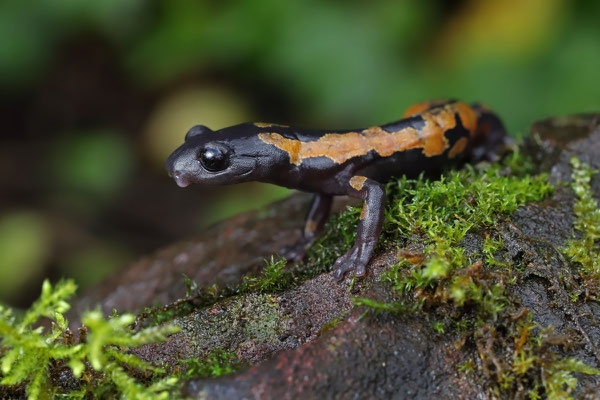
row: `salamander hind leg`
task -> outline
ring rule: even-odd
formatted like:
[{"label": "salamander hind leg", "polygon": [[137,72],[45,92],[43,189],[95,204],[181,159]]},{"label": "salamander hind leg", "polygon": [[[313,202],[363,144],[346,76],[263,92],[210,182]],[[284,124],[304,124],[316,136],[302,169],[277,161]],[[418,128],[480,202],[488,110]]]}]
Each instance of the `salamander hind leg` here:
[{"label": "salamander hind leg", "polygon": [[302,238],[296,243],[281,250],[280,255],[290,261],[302,261],[305,257],[307,249],[315,240],[318,234],[321,230],[330,213],[331,206],[333,197],[331,195],[317,194],[314,197],[307,216],[306,219]]},{"label": "salamander hind leg", "polygon": [[360,198],[364,200],[363,207],[358,225],[357,235],[353,247],[345,254],[338,258],[334,266],[334,277],[339,280],[343,279],[346,273],[353,270],[355,276],[364,276],[367,270],[367,266],[371,259],[381,231],[383,220],[385,201],[385,192],[381,184],[371,179],[361,176],[353,176],[348,183],[348,195],[354,197]]}]

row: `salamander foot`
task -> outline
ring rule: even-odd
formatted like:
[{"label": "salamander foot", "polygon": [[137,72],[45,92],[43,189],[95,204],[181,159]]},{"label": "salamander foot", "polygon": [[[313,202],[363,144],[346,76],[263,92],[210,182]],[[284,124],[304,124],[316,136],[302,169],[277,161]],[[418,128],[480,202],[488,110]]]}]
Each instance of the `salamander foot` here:
[{"label": "salamander foot", "polygon": [[342,256],[337,259],[334,265],[334,278],[338,280],[342,280],[347,272],[353,270],[355,276],[362,277],[366,275],[366,269],[372,255],[374,248],[374,244],[366,243],[367,244],[353,246],[352,249]]},{"label": "salamander foot", "polygon": [[301,262],[305,259],[307,252],[308,248],[312,243],[313,241],[301,240],[296,243],[285,247],[279,250],[279,255],[284,258],[289,262]]}]

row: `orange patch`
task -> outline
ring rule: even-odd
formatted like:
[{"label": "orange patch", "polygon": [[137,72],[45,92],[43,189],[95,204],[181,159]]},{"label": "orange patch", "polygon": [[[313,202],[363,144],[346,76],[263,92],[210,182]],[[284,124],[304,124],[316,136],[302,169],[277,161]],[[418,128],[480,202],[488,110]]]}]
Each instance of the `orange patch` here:
[{"label": "orange patch", "polygon": [[307,233],[312,233],[316,232],[317,228],[317,222],[313,220],[308,220],[305,225],[305,227],[304,231]]},{"label": "orange patch", "polygon": [[446,99],[441,99],[437,100],[428,101],[411,105],[403,114],[403,118],[407,118],[423,112],[434,106],[442,105],[450,101]]},{"label": "orange patch", "polygon": [[337,163],[342,163],[351,158],[364,155],[371,151],[377,152],[380,156],[385,157],[397,152],[421,148],[424,155],[428,157],[440,155],[449,147],[448,140],[444,135],[447,130],[452,129],[456,126],[456,112],[460,116],[464,126],[473,134],[476,126],[476,118],[472,109],[464,103],[456,102],[445,106],[425,111],[421,115],[425,123],[424,127],[420,130],[410,127],[394,132],[388,132],[377,126],[365,129],[360,132],[350,132],[338,134],[325,134],[316,141],[302,142],[295,139],[288,139],[277,133],[259,133],[259,138],[264,142],[272,145],[288,153],[292,164],[300,165],[303,159],[324,156]]},{"label": "orange patch", "polygon": [[362,220],[367,217],[368,213],[366,201],[363,201],[363,205],[359,219]]},{"label": "orange patch", "polygon": [[477,127],[477,116],[475,112],[471,107],[464,103],[460,102],[457,102],[452,104],[452,105],[455,110],[459,115],[463,126],[470,132],[470,136],[473,137],[476,131]]},{"label": "orange patch", "polygon": [[290,126],[273,123],[269,123],[257,122],[253,124],[255,125],[255,126],[260,128],[275,127],[282,127],[286,128]]},{"label": "orange patch", "polygon": [[406,259],[409,263],[414,264],[420,264],[426,259],[425,254],[421,253],[417,253],[406,250],[403,250],[398,252],[398,258],[402,259]]},{"label": "orange patch", "polygon": [[349,181],[351,187],[358,191],[362,190],[364,183],[367,179],[366,177],[362,176],[353,176]]},{"label": "orange patch", "polygon": [[259,133],[258,136],[260,140],[268,144],[274,145],[276,147],[288,153],[290,159],[290,163],[297,165],[301,165],[301,159],[299,154],[301,145],[301,142],[298,140],[285,138],[279,134],[275,133]]},{"label": "orange patch", "polygon": [[468,142],[467,138],[463,137],[457,141],[449,151],[448,153],[448,157],[451,158],[451,159],[455,157],[459,154],[463,153],[468,143]]}]

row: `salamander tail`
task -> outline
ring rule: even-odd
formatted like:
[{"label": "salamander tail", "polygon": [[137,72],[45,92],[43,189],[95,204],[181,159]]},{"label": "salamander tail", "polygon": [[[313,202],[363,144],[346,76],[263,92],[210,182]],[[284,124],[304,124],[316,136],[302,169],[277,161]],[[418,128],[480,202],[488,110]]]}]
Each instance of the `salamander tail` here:
[{"label": "salamander tail", "polygon": [[471,156],[471,162],[475,162],[483,160],[493,161],[497,161],[502,155],[514,142],[511,138],[507,136],[506,130],[502,121],[497,115],[485,106],[479,103],[471,105],[477,116],[477,129],[473,138]]}]

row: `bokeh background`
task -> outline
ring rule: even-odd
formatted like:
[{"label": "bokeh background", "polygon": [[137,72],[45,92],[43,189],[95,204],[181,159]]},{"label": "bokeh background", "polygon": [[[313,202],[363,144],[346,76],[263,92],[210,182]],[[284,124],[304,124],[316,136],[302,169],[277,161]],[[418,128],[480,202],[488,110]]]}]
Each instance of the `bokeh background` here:
[{"label": "bokeh background", "polygon": [[37,296],[42,278],[74,277],[82,287],[95,283],[145,253],[200,231],[204,226],[225,217],[288,195],[282,188],[252,184],[214,189],[192,187],[182,190],[166,177],[163,165],[167,156],[182,140],[187,129],[198,122],[215,129],[250,120],[290,123],[306,127],[354,127],[395,120],[409,104],[426,99],[454,97],[470,101],[483,101],[499,113],[514,136],[526,134],[530,122],[547,116],[600,110],[600,2],[556,0],[394,0],[164,0],[2,0],[0,10],[0,302],[23,306]]}]

